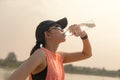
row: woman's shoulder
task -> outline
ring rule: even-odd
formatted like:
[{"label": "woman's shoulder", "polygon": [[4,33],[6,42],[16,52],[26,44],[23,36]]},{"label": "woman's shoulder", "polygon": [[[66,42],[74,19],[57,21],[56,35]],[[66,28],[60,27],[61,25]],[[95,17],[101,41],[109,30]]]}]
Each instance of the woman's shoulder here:
[{"label": "woman's shoulder", "polygon": [[60,51],[59,52],[58,50],[57,55],[60,56],[63,60],[65,56],[64,56],[66,52]]},{"label": "woman's shoulder", "polygon": [[41,56],[45,56],[45,51],[41,48],[37,49],[34,53],[36,55]]},{"label": "woman's shoulder", "polygon": [[40,48],[41,49],[37,49],[30,57],[31,59],[37,61],[41,60],[42,61],[46,59],[46,56],[44,51]]}]

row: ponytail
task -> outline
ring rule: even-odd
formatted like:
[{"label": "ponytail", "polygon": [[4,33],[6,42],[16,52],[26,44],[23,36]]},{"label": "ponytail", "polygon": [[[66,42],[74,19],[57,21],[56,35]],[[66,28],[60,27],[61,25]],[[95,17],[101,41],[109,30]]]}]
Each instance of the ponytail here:
[{"label": "ponytail", "polygon": [[42,47],[45,47],[45,42],[43,40],[43,43],[36,41],[36,45],[32,48],[30,55],[31,56],[37,49],[41,48],[40,46],[42,43]]},{"label": "ponytail", "polygon": [[32,49],[30,55],[31,56],[39,47],[40,49],[40,43],[38,42],[36,42],[36,44]]}]

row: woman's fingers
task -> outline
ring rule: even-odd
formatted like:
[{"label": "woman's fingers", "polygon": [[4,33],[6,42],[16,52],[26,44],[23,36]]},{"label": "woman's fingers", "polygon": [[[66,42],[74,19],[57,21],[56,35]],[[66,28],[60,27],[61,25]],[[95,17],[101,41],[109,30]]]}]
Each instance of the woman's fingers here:
[{"label": "woman's fingers", "polygon": [[72,25],[69,27],[70,32],[74,35],[76,36],[80,36],[81,31],[82,33],[80,26],[76,24]]}]

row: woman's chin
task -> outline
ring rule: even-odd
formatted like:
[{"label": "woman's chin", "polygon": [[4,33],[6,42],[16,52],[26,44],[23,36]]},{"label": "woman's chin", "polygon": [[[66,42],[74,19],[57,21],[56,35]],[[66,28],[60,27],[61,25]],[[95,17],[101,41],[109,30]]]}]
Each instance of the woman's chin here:
[{"label": "woman's chin", "polygon": [[63,39],[62,42],[65,42],[66,40],[67,39]]}]

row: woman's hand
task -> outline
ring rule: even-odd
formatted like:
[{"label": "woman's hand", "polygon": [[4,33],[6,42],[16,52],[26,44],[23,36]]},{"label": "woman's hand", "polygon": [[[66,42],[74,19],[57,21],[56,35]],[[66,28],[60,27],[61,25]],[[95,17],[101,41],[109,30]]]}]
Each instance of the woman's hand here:
[{"label": "woman's hand", "polygon": [[86,32],[81,30],[80,25],[74,24],[75,25],[71,25],[69,28],[70,33],[73,33],[71,34],[76,36],[76,37],[80,36],[81,38],[85,36],[86,34]]}]

